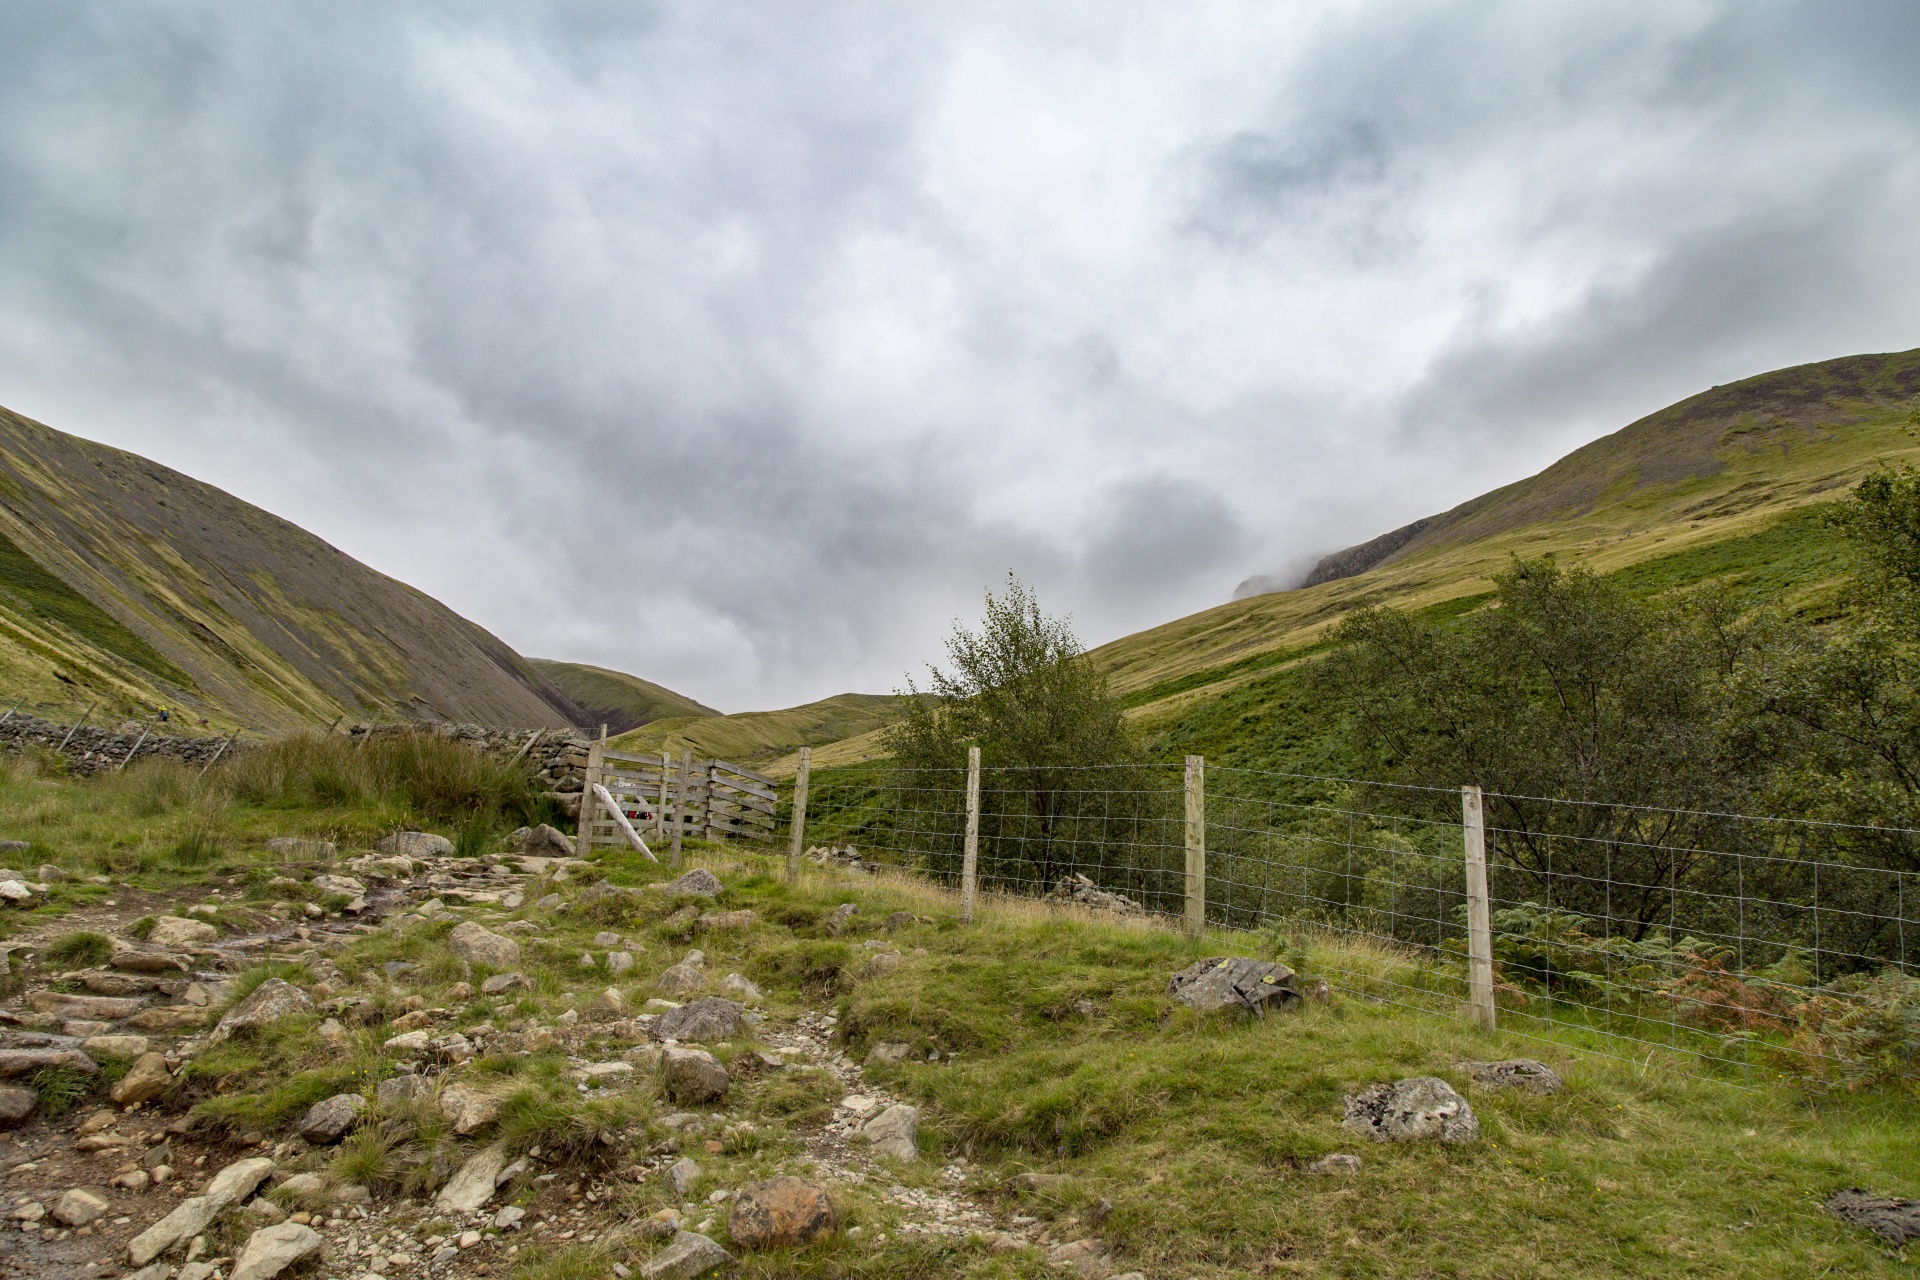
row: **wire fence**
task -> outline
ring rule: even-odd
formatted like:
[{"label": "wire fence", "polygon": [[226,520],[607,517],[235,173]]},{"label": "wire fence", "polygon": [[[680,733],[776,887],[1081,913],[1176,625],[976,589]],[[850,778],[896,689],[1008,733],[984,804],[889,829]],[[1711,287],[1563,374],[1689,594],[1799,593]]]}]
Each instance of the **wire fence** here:
[{"label": "wire fence", "polygon": [[[1920,1039],[1920,983],[1908,974],[1908,887],[1920,866],[1920,831],[1484,792],[1493,999],[1501,1030],[1626,1058],[1666,1049],[1715,1074],[1787,1073],[1848,1087],[1912,1078]],[[1182,765],[980,770],[975,871],[980,892],[1057,899],[1170,921],[1201,920],[1206,931],[1254,941],[1353,997],[1452,1015],[1470,1001],[1468,894],[1461,790],[1207,766],[1195,811]],[[969,782],[967,769],[902,772],[880,764],[813,775],[803,828],[815,861],[900,868],[958,889],[965,873]],[[778,841],[790,838],[791,802],[783,792]]]}]

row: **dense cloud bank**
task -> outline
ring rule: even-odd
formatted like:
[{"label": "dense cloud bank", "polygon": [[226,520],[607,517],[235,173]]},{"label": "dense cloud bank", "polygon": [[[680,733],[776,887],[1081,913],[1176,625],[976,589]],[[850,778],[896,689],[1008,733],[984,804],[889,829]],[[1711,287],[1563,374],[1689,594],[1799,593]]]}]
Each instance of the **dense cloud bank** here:
[{"label": "dense cloud bank", "polygon": [[625,668],[732,711],[897,684],[1011,567],[1095,642],[1227,598],[1235,583],[1444,509],[1691,391],[1786,363],[1920,344],[1916,16],[1909,5],[1662,3],[1584,9],[1530,5],[1146,6],[601,5],[9,6],[0,25],[0,402],[56,426],[154,456],[279,512],[490,627],[523,652]]}]

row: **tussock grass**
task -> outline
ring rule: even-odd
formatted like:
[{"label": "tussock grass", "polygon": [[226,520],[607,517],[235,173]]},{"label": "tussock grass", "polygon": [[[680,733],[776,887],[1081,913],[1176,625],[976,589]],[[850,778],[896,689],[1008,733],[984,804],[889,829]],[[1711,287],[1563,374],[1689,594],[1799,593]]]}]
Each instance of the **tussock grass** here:
[{"label": "tussock grass", "polygon": [[73,931],[62,935],[46,947],[44,956],[52,962],[73,967],[87,967],[104,963],[112,955],[112,942],[106,935],[88,931]]}]

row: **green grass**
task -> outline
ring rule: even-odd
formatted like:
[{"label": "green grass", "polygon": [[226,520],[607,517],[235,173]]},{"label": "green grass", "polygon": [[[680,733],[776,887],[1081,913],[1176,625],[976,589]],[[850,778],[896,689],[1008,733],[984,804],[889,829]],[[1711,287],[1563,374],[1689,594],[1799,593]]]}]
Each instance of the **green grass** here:
[{"label": "green grass", "polygon": [[119,621],[45,569],[8,537],[0,534],[0,597],[19,611],[53,623],[92,644],[183,689],[196,688],[192,678]]}]

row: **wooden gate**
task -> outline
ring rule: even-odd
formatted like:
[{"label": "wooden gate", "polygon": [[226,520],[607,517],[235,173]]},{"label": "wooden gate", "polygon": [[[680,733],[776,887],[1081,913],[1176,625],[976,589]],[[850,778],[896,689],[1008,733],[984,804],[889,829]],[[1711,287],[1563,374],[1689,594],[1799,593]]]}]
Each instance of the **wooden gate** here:
[{"label": "wooden gate", "polygon": [[626,754],[596,743],[590,749],[579,820],[578,854],[583,857],[593,848],[626,846],[626,836],[593,791],[596,784],[606,789],[632,825],[643,837],[671,837],[677,824],[682,837],[722,839],[730,836],[766,840],[774,834],[777,786],[770,778],[722,761],[696,761],[667,754]]}]

